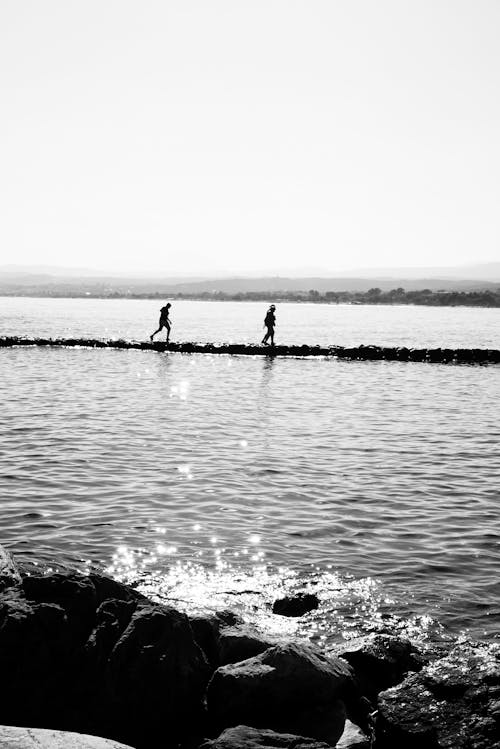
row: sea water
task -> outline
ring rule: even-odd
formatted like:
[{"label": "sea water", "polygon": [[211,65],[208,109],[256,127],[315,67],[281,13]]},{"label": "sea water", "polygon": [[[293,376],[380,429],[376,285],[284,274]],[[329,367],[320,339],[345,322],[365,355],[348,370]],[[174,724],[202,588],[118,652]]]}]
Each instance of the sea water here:
[{"label": "sea water", "polygon": [[[277,624],[269,609],[274,598],[296,589],[317,592],[321,607],[303,619],[284,621],[288,630],[329,643],[365,631],[399,631],[421,639],[466,635],[487,639],[498,633],[500,525],[498,518],[500,367],[173,354],[144,351],[31,348],[0,349],[0,452],[0,541],[19,557],[50,567],[100,568],[136,584],[158,600],[169,599],[184,608],[232,608],[270,630]],[[498,348],[499,310],[279,304],[277,336],[284,343],[486,346]],[[126,337],[145,339],[156,326],[156,301],[0,299],[0,335]],[[259,340],[266,304],[179,302],[172,306],[173,329],[182,340]]]}]

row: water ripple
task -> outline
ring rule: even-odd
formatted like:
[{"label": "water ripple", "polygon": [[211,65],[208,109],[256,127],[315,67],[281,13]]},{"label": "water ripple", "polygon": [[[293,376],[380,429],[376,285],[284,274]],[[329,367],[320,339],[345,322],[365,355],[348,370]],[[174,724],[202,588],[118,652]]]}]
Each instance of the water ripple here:
[{"label": "water ripple", "polygon": [[[323,601],[320,613],[308,619],[309,633],[335,640],[339,633],[390,626],[425,631],[439,629],[438,621],[454,633],[466,629],[476,637],[495,636],[499,589],[496,582],[500,544],[498,512],[499,430],[494,404],[500,397],[500,368],[452,368],[377,362],[267,361],[261,359],[163,355],[137,351],[7,349],[1,351],[0,488],[2,496],[1,541],[26,558],[61,564],[97,565],[125,575],[120,549],[131,555],[136,582],[158,595],[203,600],[222,605],[238,599],[247,614],[260,605],[266,613],[271,596],[295,587],[317,585]],[[238,594],[238,578],[246,589],[260,591],[253,598]]]}]

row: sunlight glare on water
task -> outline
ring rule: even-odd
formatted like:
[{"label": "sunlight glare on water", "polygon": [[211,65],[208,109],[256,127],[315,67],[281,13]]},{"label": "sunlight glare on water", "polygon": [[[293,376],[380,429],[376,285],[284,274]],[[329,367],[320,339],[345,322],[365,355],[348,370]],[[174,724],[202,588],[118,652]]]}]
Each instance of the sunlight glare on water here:
[{"label": "sunlight glare on water", "polygon": [[[142,593],[153,600],[170,604],[190,614],[208,614],[229,609],[267,636],[290,637],[313,640],[325,647],[333,647],[343,641],[368,633],[389,631],[417,640],[425,647],[429,641],[434,642],[445,637],[443,630],[430,616],[397,617],[391,612],[396,602],[385,595],[382,586],[373,579],[344,579],[335,572],[317,569],[302,579],[297,572],[285,567],[272,570],[264,564],[254,564],[250,569],[241,569],[219,557],[212,568],[192,561],[175,563],[168,566],[155,568],[159,561],[155,553],[149,556],[120,547],[113,556],[113,562],[106,571],[118,580],[134,585]],[[320,602],[319,608],[299,618],[277,616],[272,613],[272,604],[276,599],[299,592],[315,593]]]},{"label": "sunlight glare on water", "polygon": [[[300,636],[311,636],[332,643],[365,631],[396,631],[431,639],[462,632],[479,638],[497,638],[499,523],[498,508],[500,368],[417,364],[163,354],[138,350],[1,349],[0,485],[2,543],[22,559],[55,568],[70,567],[107,569],[162,600],[173,600],[188,608],[235,609],[247,620],[259,619],[264,627],[289,627]],[[344,312],[340,307],[306,313],[306,304],[296,312],[279,308],[283,329],[287,318],[298,323],[293,335],[346,344],[356,335],[365,343],[415,342],[480,345],[497,340],[497,311],[447,312],[405,310],[397,325],[386,310]],[[18,326],[5,332],[62,336],[87,326],[77,334],[105,335],[104,322],[112,335],[140,334],[139,310],[154,311],[155,304],[96,305],[92,310],[77,299],[50,307],[41,300],[30,300],[29,313]],[[290,592],[311,590],[321,599],[318,610],[292,621],[271,614],[272,601]],[[239,325],[245,307],[222,307],[222,320]],[[215,305],[205,320],[205,333],[218,314]],[[194,316],[198,308],[174,306]],[[365,326],[352,327],[353,314]],[[112,318],[98,319],[107,309]],[[47,309],[59,310],[49,320]]]}]

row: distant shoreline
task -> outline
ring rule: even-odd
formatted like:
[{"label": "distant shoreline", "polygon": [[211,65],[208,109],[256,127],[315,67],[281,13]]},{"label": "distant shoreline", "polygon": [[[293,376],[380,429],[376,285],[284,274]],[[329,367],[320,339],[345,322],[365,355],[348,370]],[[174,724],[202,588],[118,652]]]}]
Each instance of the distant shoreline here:
[{"label": "distant shoreline", "polygon": [[406,291],[402,289],[396,289],[386,292],[374,287],[366,292],[338,292],[330,291],[323,294],[314,290],[302,293],[292,292],[248,292],[230,293],[220,292],[182,293],[156,292],[134,293],[83,291],[50,291],[22,290],[18,289],[10,291],[0,290],[0,297],[5,298],[19,297],[24,298],[59,299],[112,299],[152,300],[219,301],[256,302],[297,303],[371,305],[404,305],[411,306],[500,308],[500,288],[496,291],[433,291],[426,289],[419,291]]}]

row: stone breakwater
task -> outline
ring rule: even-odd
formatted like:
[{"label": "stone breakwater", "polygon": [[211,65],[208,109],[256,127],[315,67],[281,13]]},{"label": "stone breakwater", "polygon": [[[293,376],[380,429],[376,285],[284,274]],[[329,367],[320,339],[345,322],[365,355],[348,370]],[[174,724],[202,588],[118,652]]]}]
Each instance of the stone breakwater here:
[{"label": "stone breakwater", "polygon": [[[27,733],[0,728],[0,747],[3,736],[13,736],[20,748],[78,746],[87,749],[109,749],[109,741],[118,741],[139,749],[325,749],[500,749],[500,647],[466,643],[452,647],[447,654],[423,652],[406,639],[380,634],[345,642],[326,654],[312,644],[267,637],[229,611],[189,616],[168,605],[155,603],[128,586],[98,574],[42,572],[38,566],[19,564],[0,546],[0,725],[29,727]],[[316,603],[304,597],[299,602],[280,600],[281,615],[306,616]],[[79,743],[60,735],[58,730],[82,733]],[[90,736],[104,736],[108,741],[93,742]]]},{"label": "stone breakwater", "polygon": [[282,357],[321,357],[351,360],[417,362],[425,362],[451,364],[500,364],[500,349],[469,349],[386,347],[370,345],[353,347],[334,346],[324,347],[318,345],[268,346],[246,344],[180,343],[144,342],[129,340],[105,340],[81,338],[29,338],[13,336],[15,337],[0,337],[0,347],[31,346],[76,347],[148,350],[162,352],[240,355]]}]

